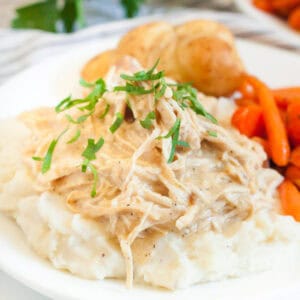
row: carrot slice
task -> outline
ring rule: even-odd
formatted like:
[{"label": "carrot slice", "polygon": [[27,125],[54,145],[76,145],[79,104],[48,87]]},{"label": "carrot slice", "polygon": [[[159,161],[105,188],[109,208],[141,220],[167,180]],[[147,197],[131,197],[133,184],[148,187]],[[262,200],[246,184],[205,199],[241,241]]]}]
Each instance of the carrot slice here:
[{"label": "carrot slice", "polygon": [[300,146],[298,147],[297,147],[293,150],[291,154],[290,161],[293,165],[299,168],[300,168]]},{"label": "carrot slice", "polygon": [[253,100],[249,99],[246,99],[242,98],[240,99],[236,99],[235,102],[238,106],[247,106],[256,105],[256,104]]},{"label": "carrot slice", "polygon": [[296,185],[299,187],[300,187],[300,168],[292,165],[288,167],[285,173],[285,177],[291,181]]},{"label": "carrot slice", "polygon": [[269,13],[273,11],[273,8],[270,1],[268,0],[254,0],[252,1],[254,5],[255,6],[261,10],[266,11],[264,12],[269,12]]},{"label": "carrot slice", "polygon": [[288,133],[291,143],[295,146],[300,146],[300,102],[298,103],[294,103],[288,106],[287,113],[287,129]]},{"label": "carrot slice", "polygon": [[247,78],[257,91],[259,102],[261,106],[262,110],[268,138],[271,154],[272,159],[276,165],[281,166],[286,166],[289,161],[290,151],[290,147],[284,122],[281,117],[280,112],[277,106],[274,98],[272,93],[265,84],[254,76],[250,76]]},{"label": "carrot slice", "polygon": [[288,88],[276,89],[272,90],[273,96],[275,97],[277,105],[281,108],[286,109],[288,105],[293,103],[300,102],[300,87],[292,87]]},{"label": "carrot slice", "polygon": [[286,215],[290,215],[294,217],[296,221],[300,221],[300,193],[295,185],[289,180],[284,180],[284,182],[280,185],[278,189],[282,208],[283,213]]},{"label": "carrot slice", "polygon": [[299,7],[293,10],[290,14],[288,18],[288,22],[291,27],[295,29],[300,31],[300,5]]},{"label": "carrot slice", "polygon": [[263,116],[261,108],[257,105],[251,105],[249,106],[243,106],[238,108],[233,115],[231,121],[233,126],[237,128],[240,132],[241,133],[249,137],[258,136],[263,136],[264,134],[264,125]]},{"label": "carrot slice", "polygon": [[256,94],[255,91],[249,82],[245,79],[244,79],[241,85],[238,90],[242,95],[244,99],[254,100],[256,98]]}]

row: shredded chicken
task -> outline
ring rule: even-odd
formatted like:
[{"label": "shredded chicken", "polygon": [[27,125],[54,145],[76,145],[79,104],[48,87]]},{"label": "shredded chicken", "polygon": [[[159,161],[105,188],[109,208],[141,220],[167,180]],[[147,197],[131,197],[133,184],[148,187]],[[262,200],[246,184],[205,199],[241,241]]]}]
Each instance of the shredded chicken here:
[{"label": "shredded chicken", "polygon": [[[249,218],[258,207],[265,207],[269,209],[276,206],[274,198],[260,187],[262,180],[274,186],[282,179],[273,171],[262,168],[266,157],[260,146],[231,129],[226,129],[197,114],[189,109],[182,109],[172,97],[172,91],[168,89],[156,105],[152,94],[127,97],[126,92],[106,92],[96,107],[95,113],[79,126],[81,135],[76,143],[66,144],[76,131],[68,122],[63,114],[56,114],[53,109],[41,109],[23,114],[22,119],[31,130],[32,134],[25,152],[25,159],[28,170],[37,183],[36,188],[41,191],[52,191],[64,197],[70,209],[74,212],[107,223],[107,228],[119,241],[121,250],[126,261],[128,286],[132,284],[134,267],[131,246],[136,238],[147,235],[147,232],[180,232],[185,235],[194,232],[214,230],[221,233],[230,225],[241,222]],[[98,139],[103,136],[105,142],[93,163],[99,174],[96,197],[92,198],[90,194],[93,178],[91,172],[81,173],[82,153],[89,138]],[[125,84],[120,73],[133,73],[141,69],[136,61],[127,57],[112,68],[106,79],[109,91],[116,85]],[[50,143],[66,127],[70,128],[58,143],[53,156],[51,168],[45,175],[40,173],[40,163],[31,160],[31,156],[44,156]],[[190,147],[177,147],[174,162],[167,163],[171,147],[171,138],[157,139],[158,136],[166,135],[177,118],[181,118],[180,140],[187,142]],[[125,121],[113,135],[109,130],[117,111],[125,114]],[[145,118],[148,112],[155,110],[157,117],[151,129],[144,129],[139,122]],[[107,102],[111,109],[104,119],[97,118],[104,110]],[[74,118],[80,116],[80,111],[73,109],[69,112]],[[150,84],[143,82],[145,89],[151,88]],[[128,103],[130,103],[131,112],[128,116]],[[208,132],[215,132],[217,136],[211,136]]]}]

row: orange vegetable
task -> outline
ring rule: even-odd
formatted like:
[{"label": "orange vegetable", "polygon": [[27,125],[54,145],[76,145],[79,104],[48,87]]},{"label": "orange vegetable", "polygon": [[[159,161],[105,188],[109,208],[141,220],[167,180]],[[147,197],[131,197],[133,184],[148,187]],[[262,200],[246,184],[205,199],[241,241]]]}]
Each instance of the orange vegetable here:
[{"label": "orange vegetable", "polygon": [[290,141],[295,146],[300,146],[300,102],[298,103],[293,103],[288,106],[287,113],[287,129]]},{"label": "orange vegetable", "polygon": [[256,104],[253,100],[249,99],[247,99],[241,98],[243,99],[239,99],[235,100],[235,103],[239,106],[247,106],[256,105]]},{"label": "orange vegetable", "polygon": [[256,105],[250,105],[248,106],[243,106],[238,108],[233,115],[231,121],[233,126],[237,128],[240,132],[241,133],[249,137],[258,136],[263,136],[264,130],[264,124],[262,111],[260,107]]},{"label": "orange vegetable", "polygon": [[276,100],[277,105],[282,108],[285,109],[286,109],[288,105],[296,102],[300,102],[300,87],[291,87],[289,88],[276,89],[272,91],[272,92]]},{"label": "orange vegetable", "polygon": [[295,185],[289,180],[284,180],[284,182],[280,185],[278,189],[281,202],[282,210],[284,214],[294,216],[295,220],[300,221],[300,193]]},{"label": "orange vegetable", "polygon": [[253,85],[257,92],[258,97],[260,105],[262,109],[267,134],[271,153],[272,160],[279,166],[285,166],[288,164],[290,153],[290,147],[284,122],[281,117],[280,112],[277,106],[274,98],[272,93],[265,84],[258,79],[252,76],[248,77],[249,82]]},{"label": "orange vegetable", "polygon": [[300,4],[300,0],[272,0],[270,1],[273,8],[278,9],[286,9],[286,10],[295,8],[296,6]]},{"label": "orange vegetable", "polygon": [[299,168],[300,168],[300,146],[298,147],[297,147],[293,150],[291,154],[290,161],[293,165]]},{"label": "orange vegetable", "polygon": [[267,140],[263,138],[255,136],[255,137],[252,138],[252,140],[258,143],[262,146],[268,157],[270,157],[270,152],[269,145]]},{"label": "orange vegetable", "polygon": [[300,168],[292,165],[288,167],[285,173],[285,178],[290,180],[291,181],[296,185],[299,187],[300,187]]},{"label": "orange vegetable", "polygon": [[300,31],[300,5],[299,7],[293,10],[290,14],[288,18],[288,22],[291,27],[295,29]]},{"label": "orange vegetable", "polygon": [[254,89],[253,88],[246,79],[244,79],[241,85],[238,90],[242,95],[244,99],[254,100],[256,98],[256,94]]},{"label": "orange vegetable", "polygon": [[258,8],[266,12],[272,12],[273,10],[273,8],[270,1],[268,0],[253,0],[253,4]]}]

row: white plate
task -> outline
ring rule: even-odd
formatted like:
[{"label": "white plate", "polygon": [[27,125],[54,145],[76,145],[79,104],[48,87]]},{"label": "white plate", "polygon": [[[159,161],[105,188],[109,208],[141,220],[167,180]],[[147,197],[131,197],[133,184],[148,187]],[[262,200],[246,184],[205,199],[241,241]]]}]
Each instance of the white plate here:
[{"label": "white plate", "polygon": [[288,43],[295,44],[293,45],[300,46],[300,33],[293,29],[289,27],[286,21],[280,19],[280,18],[262,11],[257,8],[252,4],[252,0],[234,0],[239,9],[250,16],[259,20],[275,30],[277,34],[281,33],[281,38]]},{"label": "white plate", "polygon": [[[92,299],[128,299],[132,300],[136,299],[181,300],[185,298],[192,299],[218,300],[253,299],[299,299],[300,270],[295,270],[288,272],[273,273],[269,272],[238,279],[195,286],[189,289],[172,292],[155,289],[151,289],[139,286],[130,291],[126,289],[123,282],[105,280],[100,282],[81,279],[64,272],[53,269],[48,262],[41,259],[30,250],[21,232],[13,222],[0,214],[0,268],[5,272],[26,285],[39,292],[54,299]],[[83,47],[76,48],[70,53],[50,59],[43,63],[25,71],[16,76],[0,88],[0,96],[1,102],[0,119],[40,105],[53,105],[71,92],[78,93],[79,70],[86,60],[99,51],[110,47],[115,44],[117,40],[103,39],[97,43],[87,44]],[[259,76],[273,86],[300,85],[300,60],[297,55],[251,43],[239,41],[238,46],[242,57],[249,72]]]}]

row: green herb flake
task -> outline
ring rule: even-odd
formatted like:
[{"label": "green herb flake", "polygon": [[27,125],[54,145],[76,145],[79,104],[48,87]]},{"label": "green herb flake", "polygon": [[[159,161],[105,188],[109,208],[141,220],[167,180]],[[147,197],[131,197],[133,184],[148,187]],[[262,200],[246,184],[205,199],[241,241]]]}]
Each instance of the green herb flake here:
[{"label": "green herb flake", "polygon": [[35,161],[43,161],[44,159],[45,158],[33,156],[32,159]]},{"label": "green herb flake", "polygon": [[158,139],[167,138],[171,138],[171,144],[172,142],[170,154],[167,162],[169,163],[173,162],[175,155],[176,148],[177,146],[186,147],[190,147],[190,146],[187,142],[179,140],[179,134],[181,122],[182,121],[178,118],[177,118],[174,124],[167,134],[164,136],[159,136]]},{"label": "green herb flake", "polygon": [[127,82],[125,86],[118,86],[114,87],[114,91],[123,91],[129,94],[134,95],[138,95],[149,94],[154,92],[154,88],[148,89],[148,90],[141,86],[137,86]]},{"label": "green herb flake", "polygon": [[91,197],[95,197],[97,193],[97,186],[99,179],[99,175],[97,171],[97,170],[93,164],[89,164],[88,167],[92,173],[93,175],[93,184],[91,192]]},{"label": "green herb flake", "polygon": [[79,138],[81,134],[81,131],[78,129],[75,134],[67,143],[67,144],[71,144],[77,141]]},{"label": "green herb flake", "polygon": [[209,136],[215,137],[219,136],[217,134],[217,132],[209,130],[207,132]]},{"label": "green herb flake", "polygon": [[105,117],[108,113],[110,109],[110,105],[107,103],[105,108],[102,114],[100,114],[99,119],[104,119]]},{"label": "green herb flake", "polygon": [[117,112],[116,114],[116,118],[115,120],[109,129],[112,132],[110,133],[115,133],[115,132],[121,125],[124,119],[124,117],[121,113]]},{"label": "green herb flake", "polygon": [[153,120],[157,119],[156,118],[156,115],[154,111],[150,111],[152,112],[149,112],[145,118],[145,119],[140,121],[141,126],[146,129],[150,129],[152,125]]},{"label": "green herb flake", "polygon": [[94,111],[91,111],[90,113],[83,115],[79,116],[76,120],[74,119],[73,118],[71,115],[67,114],[65,115],[68,121],[73,124],[80,124],[84,122]]},{"label": "green herb flake", "polygon": [[[77,106],[79,110],[83,111],[86,110],[92,113],[95,109],[95,107],[99,100],[103,95],[106,91],[106,85],[104,80],[100,78],[96,82],[92,84],[93,88],[93,89],[89,95],[82,99],[76,99],[72,100],[71,96],[68,97],[64,99],[55,107],[55,111],[58,113],[68,110],[76,106]],[[89,83],[87,83],[83,81],[80,83],[85,85]]]},{"label": "green herb flake", "polygon": [[102,137],[96,142],[96,144],[94,139],[88,139],[88,144],[84,151],[83,150],[82,156],[88,160],[89,161],[95,160],[96,158],[96,154],[102,147],[104,143],[104,139]]},{"label": "green herb flake", "polygon": [[91,88],[95,86],[95,83],[92,83],[85,81],[82,77],[79,82],[81,86],[89,88]]},{"label": "green herb flake", "polygon": [[52,161],[53,154],[56,146],[61,137],[63,136],[68,129],[68,128],[64,130],[56,139],[52,140],[48,149],[45,156],[42,161],[43,161],[42,168],[41,167],[42,174],[44,174],[50,170]]},{"label": "green herb flake", "polygon": [[157,60],[153,67],[147,71],[141,70],[143,71],[135,72],[133,76],[125,74],[121,74],[120,77],[125,80],[130,81],[138,82],[141,81],[152,81],[160,79],[163,77],[164,77],[164,71],[161,71],[154,74],[154,72],[156,68],[159,63],[159,60]]},{"label": "green herb flake", "polygon": [[182,84],[175,84],[169,85],[173,90],[173,95],[174,99],[178,102],[183,109],[187,107],[190,107],[196,114],[204,116],[206,118],[212,122],[212,123],[217,124],[217,120],[209,113],[207,112],[203,106],[199,101],[197,95],[197,91],[196,89],[192,87],[190,83],[186,83]]}]

